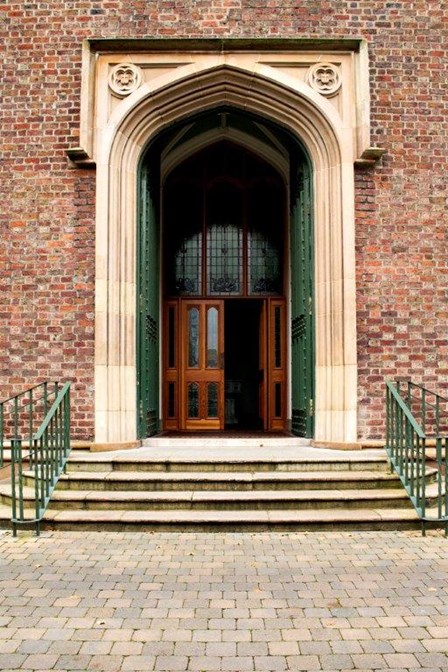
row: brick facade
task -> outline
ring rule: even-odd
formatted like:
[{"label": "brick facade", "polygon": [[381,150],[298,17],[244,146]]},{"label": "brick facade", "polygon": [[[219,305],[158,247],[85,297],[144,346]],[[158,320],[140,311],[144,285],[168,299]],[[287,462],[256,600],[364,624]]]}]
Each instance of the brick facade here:
[{"label": "brick facade", "polygon": [[75,168],[66,157],[66,148],[78,145],[82,39],[89,37],[360,37],[368,40],[370,57],[372,145],[388,150],[378,167],[356,171],[356,221],[358,313],[359,431],[363,439],[383,436],[383,378],[407,375],[440,390],[447,387],[448,347],[445,322],[448,314],[447,193],[448,120],[445,113],[448,95],[447,54],[442,45],[448,44],[448,2],[415,0],[385,3],[379,0],[294,2],[262,0],[166,0],[142,1],[89,0],[79,3],[10,2],[1,10],[6,49],[0,75],[3,84],[1,185],[3,200],[0,272],[1,307],[0,398],[43,379],[73,379],[74,436],[89,439],[93,432],[95,172]]}]

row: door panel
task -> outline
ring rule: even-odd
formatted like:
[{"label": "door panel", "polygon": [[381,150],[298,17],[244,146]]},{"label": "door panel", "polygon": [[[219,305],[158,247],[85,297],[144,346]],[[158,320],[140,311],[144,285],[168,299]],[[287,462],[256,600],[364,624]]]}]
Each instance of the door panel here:
[{"label": "door panel", "polygon": [[313,404],[315,383],[314,376],[314,311],[313,284],[314,272],[312,186],[313,179],[310,168],[303,157],[296,157],[291,170],[291,223],[290,227],[291,273],[291,370],[292,374],[291,387],[292,399],[291,397],[292,432],[298,436],[312,437],[314,433],[314,413]]},{"label": "door panel", "polygon": [[181,424],[183,429],[224,429],[224,370],[223,366],[224,340],[224,301],[202,300],[197,301],[183,300],[181,321],[182,337],[182,358],[181,375],[182,379],[181,408]]},{"label": "door panel", "polygon": [[270,384],[269,405],[270,429],[285,429],[286,405],[286,308],[284,300],[270,300],[270,305],[268,346],[269,350]]},{"label": "door panel", "polygon": [[177,300],[165,301],[163,318],[164,330],[164,342],[163,365],[164,372],[163,385],[163,412],[164,428],[167,430],[175,430],[179,429],[179,383],[180,340],[179,303]]},{"label": "door panel", "polygon": [[261,411],[265,430],[284,430],[286,423],[286,382],[287,378],[286,347],[286,305],[284,299],[269,299],[264,302],[260,327],[260,413]]},{"label": "door panel", "polygon": [[263,301],[260,317],[259,334],[259,416],[262,422],[262,426],[265,431],[269,428],[267,405],[267,390],[268,368],[267,335],[268,322],[267,319],[267,301]]},{"label": "door panel", "polygon": [[137,430],[138,437],[142,438],[156,434],[159,428],[159,283],[159,242],[160,238],[159,199],[159,169],[155,160],[149,160],[142,165],[139,182],[138,215],[139,228],[138,249],[138,283],[137,344],[137,403],[138,407]]},{"label": "door panel", "polygon": [[[166,301],[164,307],[164,427],[168,430],[223,430],[225,425],[224,316],[224,300],[202,300],[180,299]],[[258,392],[259,414],[264,431],[284,430],[286,426],[287,387],[286,336],[286,303],[284,299],[263,299],[259,321],[259,377]]]}]

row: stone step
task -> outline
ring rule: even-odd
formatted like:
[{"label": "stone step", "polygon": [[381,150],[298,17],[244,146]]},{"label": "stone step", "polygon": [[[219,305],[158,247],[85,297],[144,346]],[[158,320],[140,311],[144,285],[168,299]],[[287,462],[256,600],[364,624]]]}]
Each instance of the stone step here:
[{"label": "stone step", "polygon": [[[169,491],[165,492],[56,490],[53,495],[51,505],[52,509],[62,509],[107,510],[111,508],[119,510],[270,510],[279,509],[283,510],[343,508],[351,509],[364,508],[410,507],[409,499],[404,490],[386,489],[354,490],[266,491],[261,490],[249,491]],[[34,495],[34,488],[24,488],[24,496],[25,506],[32,506]],[[10,490],[4,485],[0,485],[0,495],[4,504],[10,498]]]},{"label": "stone step", "polygon": [[[402,488],[398,476],[386,472],[318,471],[314,472],[292,471],[263,472],[211,472],[188,471],[184,472],[153,472],[139,471],[81,472],[75,471],[60,475],[58,483],[58,490],[146,491],[164,491],[207,490],[216,491],[222,490],[241,491],[264,490],[306,490],[394,488]],[[24,471],[25,485],[32,486],[34,480],[32,471]]]},{"label": "stone step", "polygon": [[107,530],[136,531],[197,532],[279,531],[356,530],[418,529],[421,523],[414,510],[405,508],[393,509],[370,508],[351,510],[290,510],[200,511],[183,510],[167,511],[128,511],[112,509],[99,511],[71,510],[48,510],[42,525],[43,529]]},{"label": "stone step", "polygon": [[166,472],[270,472],[301,471],[305,472],[332,471],[373,471],[388,472],[389,468],[384,451],[370,451],[364,455],[358,451],[347,454],[341,451],[311,449],[305,450],[290,449],[282,447],[281,450],[243,450],[239,449],[213,451],[209,449],[205,451],[139,449],[117,453],[98,453],[92,454],[72,451],[67,467],[70,472],[85,471]]}]

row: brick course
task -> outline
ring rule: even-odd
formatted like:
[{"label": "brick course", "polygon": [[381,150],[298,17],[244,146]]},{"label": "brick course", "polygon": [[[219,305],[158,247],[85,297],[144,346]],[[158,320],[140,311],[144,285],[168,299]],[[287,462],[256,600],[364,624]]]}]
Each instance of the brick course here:
[{"label": "brick course", "polygon": [[448,287],[446,174],[448,150],[447,85],[448,3],[444,0],[360,1],[224,0],[89,0],[56,3],[7,2],[0,11],[5,54],[0,70],[3,93],[1,113],[2,137],[1,188],[2,192],[0,282],[2,301],[0,308],[0,398],[46,378],[74,380],[74,434],[79,439],[93,436],[94,281],[94,171],[73,168],[64,151],[78,144],[82,39],[89,37],[362,37],[368,41],[370,55],[372,144],[388,151],[378,167],[356,171],[356,230],[358,308],[359,422],[361,438],[375,438],[383,436],[383,378],[405,375],[441,391],[448,386],[448,343],[446,333]]}]

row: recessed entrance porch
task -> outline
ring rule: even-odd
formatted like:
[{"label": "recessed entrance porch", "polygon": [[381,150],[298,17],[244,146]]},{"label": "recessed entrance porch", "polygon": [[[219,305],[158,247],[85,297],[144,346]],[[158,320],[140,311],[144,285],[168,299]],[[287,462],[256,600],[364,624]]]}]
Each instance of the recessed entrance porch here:
[{"label": "recessed entrance porch", "polygon": [[[141,169],[140,271],[139,377],[138,382],[141,439],[160,431],[205,431],[232,429],[275,431],[291,430],[298,435],[312,437],[313,428],[314,351],[313,344],[313,275],[311,177],[307,158],[296,142],[275,126],[232,110],[220,109],[179,126],[148,150]],[[161,389],[155,373],[160,356]],[[157,329],[160,295],[161,329]]]}]

